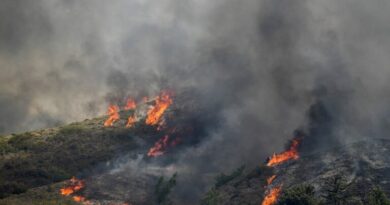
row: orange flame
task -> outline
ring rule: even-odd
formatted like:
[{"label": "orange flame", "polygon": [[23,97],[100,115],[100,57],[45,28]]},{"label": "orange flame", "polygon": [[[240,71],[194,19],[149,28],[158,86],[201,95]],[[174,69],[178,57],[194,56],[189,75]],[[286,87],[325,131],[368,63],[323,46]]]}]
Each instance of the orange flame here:
[{"label": "orange flame", "polygon": [[155,103],[155,105],[148,110],[147,115],[146,121],[145,123],[149,125],[155,125],[159,123],[160,119],[163,115],[166,110],[173,102],[169,93],[167,92],[163,92],[156,98]]},{"label": "orange flame", "polygon": [[156,157],[164,154],[166,147],[167,149],[169,137],[170,136],[166,135],[164,137],[158,140],[152,148],[150,148],[147,154],[150,157]]},{"label": "orange flame", "polygon": [[277,186],[279,187],[272,188],[269,192],[265,197],[263,200],[262,204],[260,205],[274,205],[276,203],[281,192],[281,186]]},{"label": "orange flame", "polygon": [[114,122],[118,121],[120,118],[118,111],[119,113],[119,107],[115,105],[110,105],[108,109],[107,113],[109,116],[109,118],[105,121],[104,126],[106,127],[113,126]]},{"label": "orange flame", "polygon": [[126,126],[127,127],[129,128],[133,126],[137,120],[136,119],[134,116],[129,116]]},{"label": "orange flame", "polygon": [[69,182],[70,182],[68,186],[64,188],[60,189],[60,191],[61,195],[68,196],[82,189],[85,185],[83,180],[80,180],[74,177],[72,177]]},{"label": "orange flame", "polygon": [[136,104],[135,100],[130,98],[131,99],[128,99],[124,108],[126,110],[132,110],[136,109]]},{"label": "orange flame", "polygon": [[273,184],[272,183],[276,177],[276,175],[274,175],[268,178],[267,179],[267,185]]},{"label": "orange flame", "polygon": [[79,202],[84,202],[85,201],[85,197],[81,196],[74,196],[72,197],[74,201]]},{"label": "orange flame", "polygon": [[299,142],[297,139],[293,139],[290,147],[288,150],[279,154],[273,154],[273,155],[269,160],[267,163],[267,166],[275,166],[280,164],[291,159],[298,159],[299,157],[298,152],[298,148]]}]

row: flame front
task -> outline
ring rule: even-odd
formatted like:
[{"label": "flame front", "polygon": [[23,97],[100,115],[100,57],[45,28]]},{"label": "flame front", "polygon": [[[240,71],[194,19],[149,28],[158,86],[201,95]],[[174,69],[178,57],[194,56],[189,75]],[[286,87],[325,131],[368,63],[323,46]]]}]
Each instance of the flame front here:
[{"label": "flame front", "polygon": [[159,122],[164,113],[173,102],[172,98],[171,100],[171,95],[167,92],[163,92],[156,98],[155,103],[155,105],[149,109],[147,113],[147,117],[145,123],[149,125],[157,125]]},{"label": "flame front", "polygon": [[276,203],[281,192],[281,186],[276,187],[272,188],[269,192],[265,197],[261,205],[274,205]]},{"label": "flame front", "polygon": [[61,195],[68,196],[82,189],[85,185],[83,180],[78,180],[77,178],[73,177],[72,177],[69,182],[71,183],[66,187],[61,189],[60,190]]},{"label": "flame front", "polygon": [[275,166],[280,164],[291,159],[297,159],[299,158],[298,151],[298,147],[299,143],[298,139],[293,139],[290,147],[288,150],[279,154],[273,154],[272,158],[271,156],[267,164],[267,166]]},{"label": "flame front", "polygon": [[[288,150],[279,154],[273,154],[273,156],[269,158],[268,163],[267,161],[267,166],[272,167],[283,163],[289,160],[293,159],[295,160],[299,158],[298,152],[298,148],[300,140],[299,138],[296,138],[291,141],[291,144]],[[271,188],[267,193],[263,200],[262,204],[260,205],[274,205],[277,201],[282,189],[282,185],[278,185],[280,186],[272,187],[271,185]],[[270,186],[274,181],[277,176],[273,175],[268,178],[267,179],[267,186],[270,187]]]},{"label": "flame front", "polygon": [[106,127],[113,126],[114,122],[118,121],[120,119],[119,112],[119,107],[115,105],[110,105],[108,109],[107,113],[109,116],[109,118],[105,121],[104,126]]},{"label": "flame front", "polygon": [[147,155],[150,157],[154,157],[159,156],[164,154],[166,147],[167,149],[169,137],[170,136],[166,135],[164,137],[158,140],[152,148],[150,148]]}]

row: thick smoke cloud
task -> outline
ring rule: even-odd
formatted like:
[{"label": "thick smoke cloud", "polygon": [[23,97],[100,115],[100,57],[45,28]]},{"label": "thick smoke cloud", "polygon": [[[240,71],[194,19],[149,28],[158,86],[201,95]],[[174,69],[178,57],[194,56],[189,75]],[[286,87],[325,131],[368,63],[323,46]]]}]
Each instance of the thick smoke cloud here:
[{"label": "thick smoke cloud", "polygon": [[[317,126],[317,135],[323,139],[329,137],[331,142],[342,142],[364,137],[385,137],[389,130],[390,58],[390,27],[388,23],[390,4],[384,0],[364,1],[306,0],[217,0],[213,1],[197,0],[143,0],[94,1],[38,0],[29,2],[17,0],[8,0],[0,2],[0,134],[46,127],[97,116],[103,113],[108,102],[121,100],[129,95],[138,97],[157,92],[163,88],[170,88],[179,93],[185,90],[197,92],[196,102],[218,118],[218,129],[213,129],[207,135],[207,140],[182,152],[176,165],[182,173],[179,195],[189,203],[198,198],[210,182],[210,177],[221,171],[229,171],[243,164],[254,166],[272,152],[280,150],[296,128]],[[329,118],[321,125],[313,125],[310,119],[316,118],[313,109],[325,110]],[[318,140],[317,145],[328,140]]]}]

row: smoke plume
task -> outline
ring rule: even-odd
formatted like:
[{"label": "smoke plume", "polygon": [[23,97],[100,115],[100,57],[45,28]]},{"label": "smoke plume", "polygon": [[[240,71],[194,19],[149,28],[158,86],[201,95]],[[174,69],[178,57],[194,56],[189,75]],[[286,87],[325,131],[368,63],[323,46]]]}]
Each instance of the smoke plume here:
[{"label": "smoke plume", "polygon": [[385,137],[389,130],[390,76],[390,42],[389,35],[390,3],[384,0],[362,1],[306,0],[184,0],[136,0],[100,1],[38,0],[34,1],[5,0],[0,3],[0,133],[8,133],[47,127],[93,117],[103,114],[108,103],[120,100],[128,96],[145,96],[167,88],[179,93],[194,93],[195,103],[215,119],[214,123],[205,124],[204,140],[195,146],[181,151],[175,164],[179,173],[178,195],[187,205],[198,199],[212,181],[210,177],[219,172],[228,172],[243,164],[254,166],[272,152],[280,150],[296,128],[305,127],[317,138],[313,143],[319,146],[325,142],[340,143],[359,138],[376,137]]}]

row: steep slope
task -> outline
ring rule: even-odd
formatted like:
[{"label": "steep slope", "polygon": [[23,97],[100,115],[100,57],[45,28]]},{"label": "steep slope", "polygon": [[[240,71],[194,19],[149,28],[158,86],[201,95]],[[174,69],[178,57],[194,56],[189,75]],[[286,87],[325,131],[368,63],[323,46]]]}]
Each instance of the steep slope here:
[{"label": "steep slope", "polygon": [[285,164],[271,168],[262,165],[249,173],[244,174],[225,184],[209,192],[208,197],[208,202],[212,201],[217,204],[260,204],[264,196],[265,188],[267,184],[266,179],[274,174],[277,176],[272,184],[283,184],[283,191],[298,185],[306,184],[314,186],[316,195],[320,198],[325,194],[324,184],[334,176],[339,175],[343,177],[349,185],[348,192],[356,200],[352,204],[364,203],[366,194],[374,187],[379,186],[390,196],[390,140],[378,139],[368,139],[363,141],[352,143],[347,146],[337,147],[323,151],[306,155],[301,155],[299,159],[290,161]]},{"label": "steep slope", "polygon": [[128,152],[137,148],[137,144],[132,136],[137,135],[137,130],[130,130],[119,127],[115,127],[109,128],[103,127],[104,118],[98,118],[96,119],[88,120],[78,123],[73,123],[65,126],[5,136],[0,137],[0,197],[3,198],[11,194],[16,194],[24,192],[28,189],[68,179],[72,176],[91,171],[100,163],[104,162],[126,152]]},{"label": "steep slope", "polygon": [[[23,193],[32,188],[51,184],[69,179],[73,176],[78,176],[82,178],[99,174],[104,172],[113,168],[109,162],[124,156],[134,156],[138,154],[144,154],[148,153],[148,149],[160,138],[166,134],[166,130],[157,130],[157,125],[148,125],[143,122],[143,119],[136,123],[131,127],[125,127],[128,117],[133,115],[136,110],[128,110],[119,112],[121,118],[109,127],[103,126],[107,116],[75,123],[60,127],[9,135],[0,137],[0,198],[4,198],[13,194],[18,194]],[[172,113],[172,109],[164,114]]]},{"label": "steep slope", "polygon": [[[175,96],[175,101],[186,102],[169,105],[164,105],[164,99],[157,97],[147,101],[139,102],[136,108],[124,109],[110,113],[111,117],[107,116],[94,119],[90,119],[60,127],[9,135],[0,137],[0,204],[21,204],[25,203],[36,204],[49,203],[52,198],[57,203],[62,203],[62,198],[70,199],[81,196],[93,204],[122,204],[126,202],[133,204],[149,204],[154,202],[154,189],[160,176],[165,173],[165,168],[176,159],[175,153],[186,147],[194,145],[200,141],[205,129],[202,125],[206,122],[211,121],[206,115],[199,116],[199,113],[207,113],[198,109],[186,95]],[[72,194],[61,198],[59,189],[69,185],[69,179],[75,176],[86,184],[76,195]],[[64,200],[64,204],[75,203],[71,200]],[[113,115],[113,123],[105,124]],[[129,127],[129,118],[135,119]],[[174,174],[169,172],[170,177]]]}]

